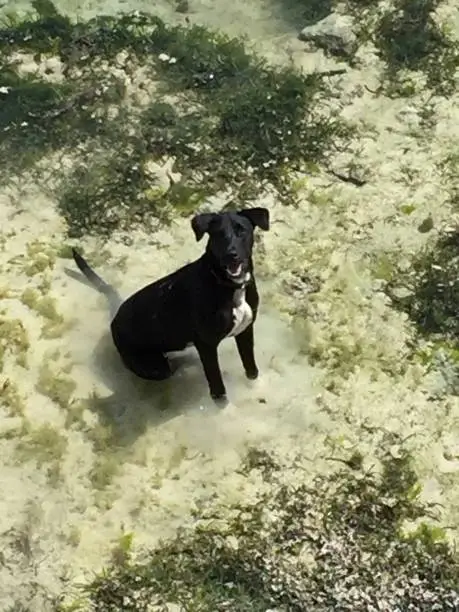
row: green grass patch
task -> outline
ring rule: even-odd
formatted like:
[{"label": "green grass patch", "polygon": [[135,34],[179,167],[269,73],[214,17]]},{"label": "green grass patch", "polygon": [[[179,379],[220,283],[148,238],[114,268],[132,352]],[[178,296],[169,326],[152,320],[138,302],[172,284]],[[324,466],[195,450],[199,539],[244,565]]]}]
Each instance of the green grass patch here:
[{"label": "green grass patch", "polygon": [[[268,487],[255,503],[238,505],[224,521],[221,508],[201,509],[195,529],[181,530],[176,538],[162,544],[141,561],[132,559],[131,555],[123,555],[122,563],[115,562],[86,588],[87,601],[76,609],[108,612],[122,610],[140,612],[155,604],[160,609],[173,604],[187,610],[232,610],[242,612],[265,612],[269,609],[308,610],[368,610],[370,606],[388,609],[424,609],[427,600],[429,609],[454,609],[458,602],[458,561],[446,543],[444,531],[428,523],[429,508],[418,500],[420,491],[409,454],[400,447],[397,457],[381,452],[382,473],[378,475],[362,471],[360,465],[353,469],[343,469],[327,479],[319,478],[310,486],[297,482],[291,485],[283,484],[282,471],[287,469],[274,458],[252,453],[245,466],[260,469],[260,460]],[[405,521],[417,521],[418,528],[409,534],[404,532]],[[385,441],[385,449],[399,443],[391,436]]]}]

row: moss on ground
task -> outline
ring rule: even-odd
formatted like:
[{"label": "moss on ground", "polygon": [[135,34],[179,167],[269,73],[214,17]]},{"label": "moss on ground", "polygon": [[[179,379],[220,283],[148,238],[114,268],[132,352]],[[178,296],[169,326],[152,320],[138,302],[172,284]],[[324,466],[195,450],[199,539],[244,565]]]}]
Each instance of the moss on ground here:
[{"label": "moss on ground", "polygon": [[[439,528],[425,522],[430,509],[419,501],[420,489],[408,455],[396,437],[388,436],[384,448],[397,448],[399,452],[380,454],[382,472],[378,475],[362,471],[360,462],[350,469],[342,470],[327,479],[319,478],[310,487],[300,483],[285,485],[282,480],[286,466],[281,466],[276,458],[266,453],[252,452],[245,462],[244,470],[260,469],[268,487],[255,504],[235,507],[226,520],[222,521],[221,509],[210,508],[198,517],[196,528],[181,531],[174,540],[162,544],[141,561],[135,561],[131,556],[132,533],[128,539],[129,550],[86,588],[87,601],[75,607],[80,610],[141,612],[150,609],[166,610],[171,604],[192,611],[229,610],[244,612],[264,612],[268,609],[307,611],[383,609],[454,610],[459,602],[459,563],[445,541],[445,533]],[[405,527],[407,521],[418,526],[414,532],[407,533]]]},{"label": "moss on ground", "polygon": [[[251,185],[255,194],[263,179],[285,188],[286,168],[298,167],[308,162],[320,162],[340,141],[350,138],[350,129],[331,111],[318,112],[318,103],[334,96],[324,78],[315,74],[306,76],[292,68],[275,68],[248,49],[241,39],[233,39],[200,26],[169,26],[154,16],[139,12],[112,17],[104,16],[76,23],[60,15],[50,3],[34,3],[38,13],[0,29],[3,68],[11,79],[2,89],[3,133],[7,134],[0,156],[11,160],[11,150],[20,149],[25,163],[16,162],[16,168],[25,167],[49,150],[66,149],[85,142],[85,152],[58,190],[61,210],[73,235],[91,232],[108,234],[118,227],[129,227],[133,220],[142,221],[176,209],[185,214],[195,209],[204,197],[223,188],[232,188],[236,198]],[[62,64],[60,83],[48,83],[45,78],[21,76],[11,65],[13,52],[34,54],[39,65],[47,57],[57,57]],[[125,83],[142,65],[154,91],[143,110],[127,101]],[[174,170],[180,174],[162,192],[144,169],[150,161],[163,161],[165,157],[175,159]],[[177,99],[171,105],[162,97],[167,94]],[[110,77],[115,85],[111,88],[104,82]],[[34,93],[29,96],[23,87],[30,87]],[[121,70],[126,79],[118,77]]]}]

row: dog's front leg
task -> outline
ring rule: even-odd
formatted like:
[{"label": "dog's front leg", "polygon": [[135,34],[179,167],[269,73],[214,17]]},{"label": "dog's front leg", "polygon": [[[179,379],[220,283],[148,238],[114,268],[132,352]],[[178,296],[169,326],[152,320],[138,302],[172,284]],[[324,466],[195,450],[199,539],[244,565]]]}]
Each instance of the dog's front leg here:
[{"label": "dog's front leg", "polygon": [[222,401],[226,401],[226,390],[223,381],[218,359],[218,349],[217,345],[212,345],[196,342],[195,345],[201,360],[210,391],[211,397],[215,400]]},{"label": "dog's front leg", "polygon": [[238,350],[247,378],[253,380],[257,378],[259,373],[255,360],[254,351],[254,335],[253,322],[247,329],[235,337],[235,339]]}]

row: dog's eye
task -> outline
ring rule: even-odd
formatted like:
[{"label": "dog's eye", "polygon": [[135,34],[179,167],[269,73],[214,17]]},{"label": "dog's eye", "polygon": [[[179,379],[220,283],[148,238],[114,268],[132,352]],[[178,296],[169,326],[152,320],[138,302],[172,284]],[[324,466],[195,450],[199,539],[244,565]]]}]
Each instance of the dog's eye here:
[{"label": "dog's eye", "polygon": [[243,233],[243,227],[239,225],[236,225],[234,229],[234,231],[237,236],[241,236]]}]

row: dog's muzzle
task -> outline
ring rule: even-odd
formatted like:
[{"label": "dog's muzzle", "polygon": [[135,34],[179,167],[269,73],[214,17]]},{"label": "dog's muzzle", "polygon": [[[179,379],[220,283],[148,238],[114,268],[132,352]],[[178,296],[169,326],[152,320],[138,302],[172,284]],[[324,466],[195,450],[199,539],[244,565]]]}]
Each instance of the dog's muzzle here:
[{"label": "dog's muzzle", "polygon": [[237,262],[232,262],[226,265],[224,268],[225,273],[229,281],[236,284],[241,284],[247,281],[246,277],[248,276],[247,267],[244,263],[235,261]]}]

